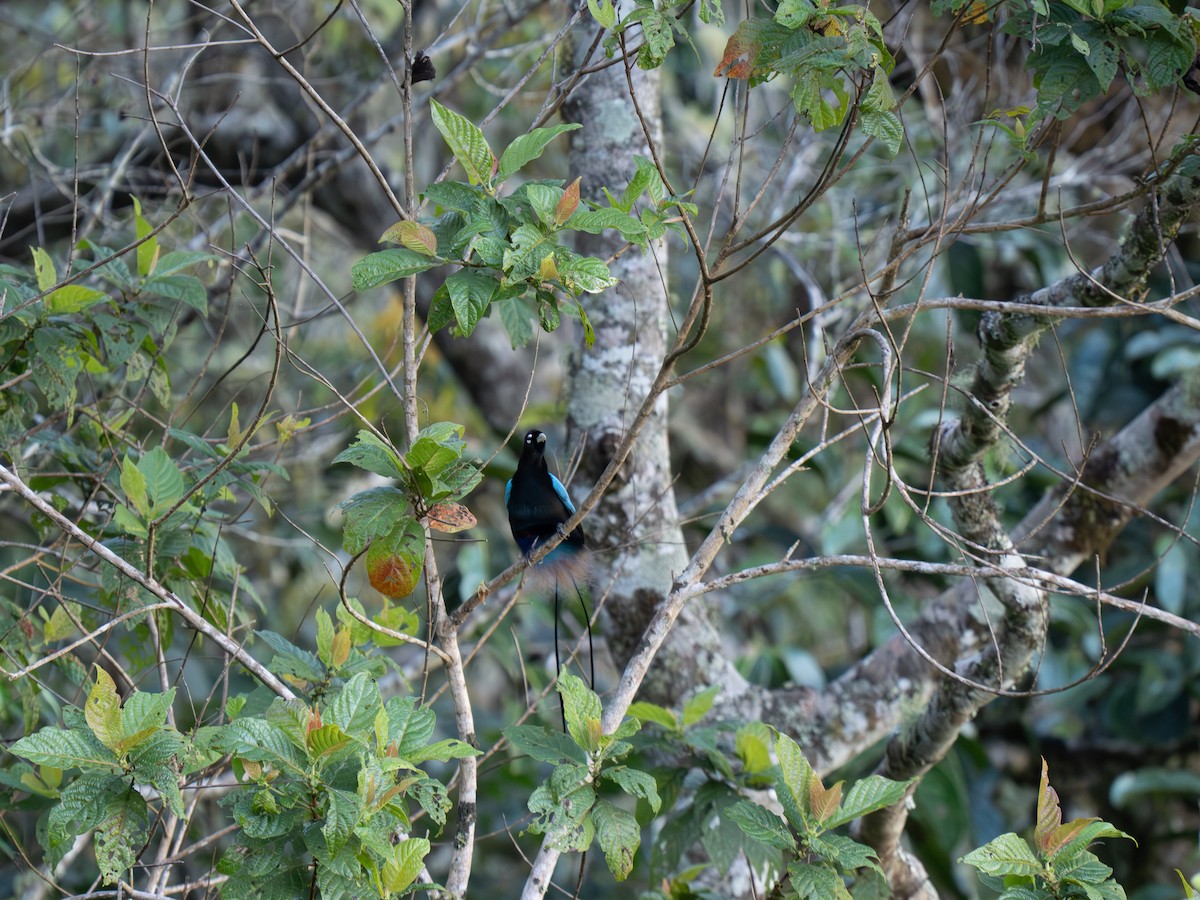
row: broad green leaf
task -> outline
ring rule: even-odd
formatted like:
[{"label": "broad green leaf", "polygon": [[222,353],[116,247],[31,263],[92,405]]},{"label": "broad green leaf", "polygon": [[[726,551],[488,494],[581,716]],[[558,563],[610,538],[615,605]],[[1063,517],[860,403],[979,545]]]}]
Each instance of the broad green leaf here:
[{"label": "broad green leaf", "polygon": [[125,496],[133,510],[143,517],[147,517],[149,510],[149,503],[147,489],[147,482],[145,476],[127,452],[122,461],[121,468],[120,483]]},{"label": "broad green leaf", "polygon": [[49,294],[45,301],[47,311],[50,315],[75,313],[110,299],[108,294],[102,291],[76,284],[71,284],[58,289]]},{"label": "broad green leaf", "polygon": [[588,8],[595,20],[605,29],[610,30],[615,27],[617,20],[615,9],[612,0],[588,0]]},{"label": "broad green leaf", "polygon": [[334,464],[346,462],[387,478],[398,479],[405,477],[405,470],[394,450],[371,431],[363,429],[358,432],[354,443],[337,455],[332,462]]},{"label": "broad green leaf", "polygon": [[1002,877],[1012,875],[1030,877],[1037,877],[1042,872],[1042,864],[1033,850],[1026,841],[1014,833],[1006,833],[960,858],[960,862],[976,867],[985,874],[994,877]]},{"label": "broad green leaf", "polygon": [[[504,151],[501,157],[497,174],[498,181],[503,182],[533,160],[541,156],[548,144],[558,135],[581,128],[581,124],[573,123],[537,128],[528,133],[517,137]],[[609,4],[609,0],[603,1]]]},{"label": "broad green leaf", "polygon": [[780,734],[776,742],[776,753],[779,761],[780,775],[779,784],[784,789],[780,793],[780,799],[789,818],[798,813],[802,819],[790,823],[798,830],[805,832],[811,827],[811,811],[809,803],[810,791],[810,784],[817,776],[795,741],[786,735]]},{"label": "broad green leaf", "polygon": [[107,816],[97,829],[93,845],[102,880],[107,884],[114,884],[133,867],[144,842],[148,813],[145,800],[137,791],[130,791],[116,803],[110,805]]},{"label": "broad green leaf", "polygon": [[462,270],[448,277],[445,282],[460,333],[464,337],[470,336],[479,320],[487,314],[490,303],[498,287],[497,278],[481,272]]},{"label": "broad green leaf", "polygon": [[449,738],[426,746],[411,753],[406,759],[414,763],[420,763],[432,760],[442,762],[474,756],[481,755],[482,751],[459,739]]},{"label": "broad green leaf", "polygon": [[575,296],[581,292],[592,293],[599,293],[617,284],[618,280],[610,274],[607,264],[602,260],[592,257],[574,257],[560,267],[559,279]]},{"label": "broad green leaf", "polygon": [[125,733],[120,708],[121,702],[112,678],[104,669],[96,667],[96,680],[85,703],[84,714],[88,725],[99,741],[114,752],[119,752]]},{"label": "broad green leaf", "polygon": [[414,697],[392,697],[385,705],[389,720],[389,741],[396,744],[399,758],[406,759],[428,743],[433,734],[436,722],[434,711],[424,707],[418,707]]},{"label": "broad green leaf", "polygon": [[495,307],[499,314],[501,322],[508,336],[513,349],[518,349],[529,343],[533,336],[532,319],[534,315],[534,311],[523,297],[511,296],[494,302]]},{"label": "broad green leaf", "polygon": [[629,706],[628,715],[644,722],[653,722],[670,731],[679,731],[681,726],[674,712],[658,705],[644,701],[638,701]]},{"label": "broad green leaf", "polygon": [[347,733],[357,736],[373,726],[374,720],[378,712],[382,707],[382,701],[378,684],[361,671],[346,681],[325,710],[324,721],[340,726]]},{"label": "broad green leaf", "polygon": [[172,688],[163,693],[136,691],[126,698],[121,710],[122,726],[125,736],[121,749],[132,749],[146,736],[166,726],[168,712],[174,700],[176,690]]},{"label": "broad green leaf", "polygon": [[167,275],[157,274],[144,281],[142,288],[143,296],[150,298],[156,296],[183,303],[195,310],[203,316],[207,314],[207,292],[202,281],[193,276],[184,274]]},{"label": "broad green leaf", "polygon": [[374,538],[388,534],[402,520],[411,518],[407,497],[398,488],[382,486],[358,492],[336,506],[345,516],[343,527],[343,546],[348,553],[355,554],[361,553]]},{"label": "broad green leaf", "polygon": [[839,874],[830,868],[802,862],[793,862],[787,867],[795,895],[803,900],[853,900]]},{"label": "broad green leaf", "polygon": [[894,158],[900,150],[904,138],[903,126],[899,118],[893,111],[864,111],[860,119],[860,126],[863,133],[879,140],[888,151],[889,157]]},{"label": "broad green leaf", "polygon": [[865,815],[901,801],[912,781],[896,782],[877,775],[869,775],[853,784],[846,792],[845,797],[838,812],[824,823],[825,827],[831,829]]},{"label": "broad green leaf", "polygon": [[429,854],[430,844],[426,838],[408,838],[393,847],[389,858],[382,868],[381,875],[385,889],[392,893],[400,893],[410,886],[416,880],[423,866],[425,856]]},{"label": "broad green leaf", "polygon": [[640,829],[634,815],[602,799],[595,804],[592,813],[592,819],[595,827],[597,840],[604,853],[609,870],[617,881],[624,881],[632,871],[633,858],[640,843]]},{"label": "broad green leaf", "polygon": [[744,769],[751,774],[766,772],[772,765],[770,750],[771,733],[769,727],[760,722],[751,722],[739,727],[735,737],[735,752],[742,761]]},{"label": "broad green leaf", "polygon": [[417,274],[438,265],[438,261],[424,254],[405,248],[392,248],[369,254],[352,266],[351,272],[353,285],[356,291],[362,291]]},{"label": "broad green leaf", "polygon": [[657,791],[657,785],[653,777],[644,771],[624,766],[615,766],[604,770],[603,777],[618,785],[626,794],[646,801],[651,808],[652,812],[657,814],[661,806],[661,799]]},{"label": "broad green leaf", "polygon": [[335,668],[332,659],[332,649],[334,634],[334,627],[332,619],[328,612],[322,608],[317,608],[316,613],[316,621],[317,633],[316,637],[317,649],[317,654],[321,662],[328,668]]},{"label": "broad green leaf", "polygon": [[263,629],[254,632],[274,650],[276,655],[268,667],[277,675],[291,675],[309,681],[321,681],[324,676],[324,670],[318,657],[310,652],[295,645],[282,636],[272,631]]},{"label": "broad green leaf", "polygon": [[720,691],[720,685],[713,685],[694,694],[685,702],[682,712],[682,724],[685,728],[697,723],[711,710],[716,698]]},{"label": "broad green leaf", "polygon": [[465,171],[471,184],[489,184],[497,161],[481,130],[466,118],[430,99],[431,116],[434,124]]},{"label": "broad green leaf", "polygon": [[791,851],[796,849],[796,842],[786,824],[780,817],[761,806],[748,800],[741,800],[728,807],[724,814],[732,821],[748,836],[756,841],[778,849]]},{"label": "broad green leaf", "polygon": [[503,734],[516,750],[540,761],[555,764],[570,762],[582,765],[587,761],[585,752],[565,734],[560,731],[537,725],[515,725],[504,729]]},{"label": "broad green leaf", "polygon": [[330,856],[336,856],[347,843],[359,818],[360,808],[358,797],[350,792],[327,787],[325,794],[327,801],[325,820],[322,830]]},{"label": "broad green leaf", "polygon": [[20,739],[9,748],[11,753],[37,764],[63,769],[79,768],[87,771],[120,769],[117,759],[111,750],[99,742],[93,734],[82,734],[77,731],[54,727],[46,727],[33,734]]},{"label": "broad green leaf", "polygon": [[572,739],[581,747],[589,753],[595,752],[599,746],[602,706],[599,697],[578,677],[569,673],[564,673],[558,678],[557,689],[563,698],[567,729]]},{"label": "broad green leaf", "polygon": [[149,516],[154,517],[164,512],[181,498],[185,491],[184,479],[180,470],[167,452],[161,447],[154,447],[143,455],[138,463],[138,467],[145,477],[147,489],[152,502]]}]

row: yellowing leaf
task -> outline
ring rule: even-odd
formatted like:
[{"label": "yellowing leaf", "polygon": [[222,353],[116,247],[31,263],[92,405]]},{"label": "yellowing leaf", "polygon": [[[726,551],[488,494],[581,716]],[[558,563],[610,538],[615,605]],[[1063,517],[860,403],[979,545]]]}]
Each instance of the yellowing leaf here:
[{"label": "yellowing leaf", "polygon": [[437,246],[436,236],[432,230],[423,224],[413,221],[405,220],[399,222],[387,229],[380,239],[380,243],[387,242],[400,244],[408,249],[429,257],[436,256]]},{"label": "yellowing leaf", "polygon": [[558,278],[559,274],[553,253],[549,253],[543,258],[539,266],[538,277],[539,281],[544,282],[551,281]]},{"label": "yellowing leaf", "polygon": [[104,669],[96,667],[96,681],[87,699],[84,712],[86,722],[100,742],[111,750],[116,750],[120,745],[124,735],[119,696],[112,678]]},{"label": "yellowing leaf", "polygon": [[403,559],[379,544],[372,544],[367,554],[366,563],[369,580],[372,586],[383,595],[392,599],[398,599],[410,595],[416,586],[418,572]]}]

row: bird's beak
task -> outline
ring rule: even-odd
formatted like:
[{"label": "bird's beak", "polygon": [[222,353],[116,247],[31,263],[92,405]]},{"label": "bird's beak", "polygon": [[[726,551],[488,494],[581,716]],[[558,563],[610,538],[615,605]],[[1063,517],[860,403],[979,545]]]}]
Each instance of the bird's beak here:
[{"label": "bird's beak", "polygon": [[539,445],[544,445],[546,441],[546,434],[542,433],[537,436],[536,441]]}]

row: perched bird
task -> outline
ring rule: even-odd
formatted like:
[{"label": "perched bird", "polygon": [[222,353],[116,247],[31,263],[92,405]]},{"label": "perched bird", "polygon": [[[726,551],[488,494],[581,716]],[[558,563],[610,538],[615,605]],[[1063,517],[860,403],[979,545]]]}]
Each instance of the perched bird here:
[{"label": "perched bird", "polygon": [[[505,487],[505,503],[513,536],[523,555],[528,557],[541,545],[559,533],[576,509],[565,487],[549,470],[545,459],[546,435],[537,429],[525,434],[522,452],[515,473]],[[553,589],[555,600],[554,630],[556,669],[560,668],[558,651],[559,587],[572,586],[580,599],[588,625],[589,661],[592,655],[590,619],[580,583],[586,583],[590,559],[582,531],[578,527],[567,535],[558,546],[529,570],[535,586]],[[594,688],[594,663],[591,681]]]}]

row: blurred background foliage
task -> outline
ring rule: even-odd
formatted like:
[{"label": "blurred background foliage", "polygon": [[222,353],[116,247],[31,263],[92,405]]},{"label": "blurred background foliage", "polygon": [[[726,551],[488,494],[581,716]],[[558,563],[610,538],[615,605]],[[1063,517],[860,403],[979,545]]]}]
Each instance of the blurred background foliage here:
[{"label": "blurred background foliage", "polygon": [[[0,7],[3,125],[0,134],[0,263],[29,271],[31,246],[83,267],[82,241],[118,248],[134,238],[133,196],[155,226],[174,211],[179,186],[146,116],[145,78],[174,100],[222,173],[302,251],[304,261],[346,304],[385,368],[399,364],[400,294],[382,289],[350,298],[349,270],[396,216],[310,99],[232,24],[220,3],[156,3],[147,33],[145,5],[127,0],[8,0]],[[255,622],[309,646],[316,607],[333,608],[342,546],[335,504],[366,484],[360,471],[329,464],[357,430],[338,394],[386,432],[402,433],[401,411],[348,322],[216,181],[192,185],[196,197],[158,238],[166,249],[214,254],[191,272],[206,283],[208,316],[180,314],[165,359],[170,395],[155,397],[131,382],[92,417],[52,418],[7,439],[6,454],[45,454],[45,485],[79,515],[96,497],[55,478],[54,466],[112,465],[103,421],[128,413],[128,433],[196,465],[198,454],[163,431],[184,428],[215,446],[226,439],[234,403],[247,416],[269,382],[275,343],[262,332],[269,308],[261,283],[269,270],[288,351],[250,460],[279,467],[253,476],[267,504],[243,490],[211,501],[238,574],[207,582],[213,598],[236,604],[239,635]],[[1180,896],[1173,868],[1200,873],[1200,659],[1195,640],[1146,619],[1102,677],[1056,695],[993,702],[919,788],[914,816],[916,848],[947,896],[977,897],[975,886],[951,860],[1000,833],[1029,827],[1041,756],[1072,815],[1099,815],[1139,840],[1104,850],[1135,900]],[[767,253],[723,284],[710,327],[687,368],[733,353],[858,282],[863,259],[881,260],[906,189],[913,228],[966,201],[954,190],[963,172],[1001,172],[1020,156],[1007,142],[972,143],[986,116],[1030,102],[1021,47],[970,25],[959,30],[935,74],[902,110],[909,142],[896,159],[872,150]],[[1011,421],[1028,448],[1068,472],[1096,433],[1109,435],[1200,360],[1200,335],[1160,318],[1068,320],[1038,350]],[[688,540],[700,540],[736,485],[735,475],[764,449],[806,385],[806,372],[824,350],[821,328],[792,332],[691,381],[672,397],[672,450]],[[718,597],[721,628],[741,671],[758,684],[821,686],[895,633],[869,571],[846,567],[744,584]],[[385,0],[247,5],[278,48],[302,43],[303,74],[360,133],[396,184],[405,167],[398,96],[358,16],[367,17],[393,65],[400,65],[401,5]],[[441,0],[416,6],[414,46],[428,48],[440,75],[416,97],[435,96],[478,124],[529,69],[563,19],[559,6],[528,0],[458,6]],[[925,295],[1010,299],[1105,258],[1125,215],[963,235],[931,265],[908,270],[897,303]],[[1138,97],[1121,83],[1056,133],[1053,190],[1063,208],[1118,194],[1134,185],[1196,121],[1194,95]],[[428,421],[460,421],[490,476],[468,501],[481,525],[438,546],[450,598],[463,598],[513,559],[500,494],[516,456],[500,444],[520,405],[481,407],[450,340],[434,343],[424,364],[421,397]],[[721,562],[729,570],[774,561],[795,544],[806,554],[860,553],[859,452],[822,454],[763,505]],[[1200,617],[1200,548],[1174,530],[1200,536],[1194,471],[1157,499],[1157,520],[1135,519],[1104,560],[1106,584],[1196,622]],[[75,631],[37,600],[55,586],[77,601],[82,622],[97,623],[98,571],[61,570],[32,552],[40,527],[14,498],[0,498],[0,634],[35,657]],[[729,115],[714,124],[728,81],[711,77],[725,40],[722,31],[693,21],[694,46],[666,60],[663,105],[674,170],[706,210],[724,190],[711,156],[736,138]],[[470,669],[481,745],[489,746],[552,674],[551,614],[545,603],[523,601]],[[893,432],[896,464],[911,485],[927,483],[929,433],[937,421],[948,351],[971,360],[977,314],[932,310],[912,320],[903,389],[928,388],[905,405]],[[541,772],[530,760],[495,758],[482,773],[477,884],[497,896],[515,896],[526,869],[510,845]],[[1135,625],[1135,616],[1060,596],[1053,603],[1049,642],[1037,662],[1040,686],[1082,678]],[[68,703],[80,704],[89,656],[65,656],[52,674],[0,684],[0,733],[9,742]],[[533,388],[521,425],[549,425],[561,417],[562,376],[574,337],[567,328],[512,358]],[[893,496],[875,534],[880,554],[954,563],[953,550]],[[767,83],[751,94],[759,128],[747,136],[746,184],[764,176],[787,133],[786,90]],[[32,816],[38,798],[22,796],[2,817],[0,893],[16,893],[18,874],[38,858]],[[568,67],[544,65],[484,130],[497,148],[524,132]],[[977,216],[994,223],[1030,214],[1047,174],[1043,153]],[[917,5],[892,80],[899,93],[936,46],[946,26]],[[178,628],[170,638],[196,710],[220,677],[223,660],[189,653],[190,634]],[[152,671],[147,623],[112,632],[106,647],[142,679]],[[836,137],[799,130],[785,158],[784,184],[798,185]],[[907,619],[947,585],[930,576],[886,575],[896,610]],[[1051,484],[1037,469],[996,492],[1008,524],[1015,524]],[[1200,278],[1200,240],[1193,226],[1171,252],[1159,289]],[[436,178],[449,158],[432,127],[414,129],[414,176],[418,188]],[[855,420],[831,411],[820,433],[802,434],[796,457]],[[996,479],[1020,469],[1028,455],[1016,445],[988,460]],[[569,179],[564,154],[546,153],[532,176]],[[672,284],[690,284],[695,260],[675,252]],[[846,379],[857,400],[869,399],[876,369]],[[1170,135],[1152,154],[1140,129],[1146,119]],[[755,215],[767,221],[791,202],[783,189]],[[166,128],[167,149],[182,163],[190,147]],[[496,322],[484,322],[474,340],[505,341]],[[368,607],[382,602],[361,579],[351,587]],[[80,387],[82,400],[112,396],[100,382]],[[420,665],[401,656],[394,678],[413,678]],[[249,244],[261,268],[248,270],[238,249]],[[851,774],[868,772],[876,758],[866,754]],[[928,512],[948,524],[941,501]],[[831,402],[852,406],[847,388]],[[617,673],[602,665],[601,688]]]}]

